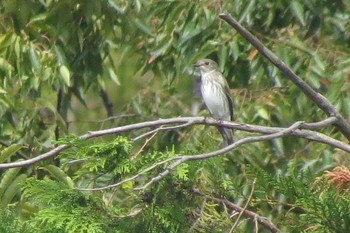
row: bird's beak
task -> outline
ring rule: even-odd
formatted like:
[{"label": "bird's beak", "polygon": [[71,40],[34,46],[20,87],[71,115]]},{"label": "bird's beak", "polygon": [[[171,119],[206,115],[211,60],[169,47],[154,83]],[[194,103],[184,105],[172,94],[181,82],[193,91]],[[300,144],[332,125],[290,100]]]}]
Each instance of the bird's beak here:
[{"label": "bird's beak", "polygon": [[194,67],[199,67],[203,65],[201,62],[198,62],[194,64]]}]

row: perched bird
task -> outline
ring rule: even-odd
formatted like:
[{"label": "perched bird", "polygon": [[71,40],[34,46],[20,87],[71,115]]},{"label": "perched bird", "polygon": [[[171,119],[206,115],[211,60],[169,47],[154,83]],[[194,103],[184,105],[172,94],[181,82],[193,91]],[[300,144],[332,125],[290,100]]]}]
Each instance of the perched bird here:
[{"label": "perched bird", "polygon": [[[220,120],[231,121],[233,120],[233,102],[230,95],[229,88],[226,80],[220,70],[219,66],[215,61],[208,59],[204,59],[196,62],[195,67],[199,68],[201,79],[201,89],[202,97],[206,106],[214,119]],[[219,126],[217,127],[223,138],[223,142],[222,146],[226,146],[231,144],[234,142],[233,137],[233,130],[229,128]]]}]

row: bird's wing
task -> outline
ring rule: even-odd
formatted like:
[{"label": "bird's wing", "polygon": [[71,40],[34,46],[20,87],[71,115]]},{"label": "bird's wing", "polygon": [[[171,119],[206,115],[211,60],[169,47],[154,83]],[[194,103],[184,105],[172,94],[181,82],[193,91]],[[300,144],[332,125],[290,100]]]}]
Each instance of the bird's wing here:
[{"label": "bird's wing", "polygon": [[230,112],[230,116],[231,120],[230,118],[231,121],[234,120],[234,105],[233,101],[231,97],[230,90],[228,86],[229,85],[226,85],[225,90],[225,94],[227,98]]},{"label": "bird's wing", "polygon": [[233,111],[234,106],[233,101],[231,97],[230,89],[226,80],[222,73],[218,71],[217,75],[221,76],[222,78],[219,79],[220,85],[222,86],[225,91],[226,99],[227,97],[228,104],[230,111],[230,116],[232,122],[233,120],[233,115],[234,109]]},{"label": "bird's wing", "polygon": [[227,82],[223,75],[220,71],[219,72],[218,70],[216,75],[220,76],[221,78],[217,80],[221,83],[220,84],[225,91],[226,99],[227,97],[230,113],[231,122],[233,119],[234,121],[234,105],[233,101],[231,97],[230,90]]}]

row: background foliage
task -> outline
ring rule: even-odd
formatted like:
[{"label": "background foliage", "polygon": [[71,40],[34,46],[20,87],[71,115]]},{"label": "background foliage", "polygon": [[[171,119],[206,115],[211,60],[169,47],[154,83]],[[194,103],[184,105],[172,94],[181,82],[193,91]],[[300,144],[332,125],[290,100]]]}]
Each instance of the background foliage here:
[{"label": "background foliage", "polygon": [[[0,3],[0,119],[1,163],[34,157],[63,142],[74,146],[52,161],[45,161],[26,168],[13,168],[1,171],[0,191],[2,230],[6,232],[158,232],[228,232],[235,219],[230,208],[196,193],[225,198],[242,206],[247,200],[254,178],[258,177],[255,191],[248,209],[268,218],[284,232],[346,232],[349,228],[349,195],[324,182],[316,182],[318,176],[338,164],[349,165],[345,155],[331,147],[291,137],[244,146],[224,157],[184,164],[171,174],[145,192],[135,192],[132,187],[141,185],[161,170],[156,170],[118,188],[95,192],[78,191],[74,188],[91,188],[109,185],[131,176],[153,164],[175,155],[203,153],[217,149],[221,137],[214,128],[199,126],[159,134],[139,150],[146,141],[131,143],[131,139],[144,131],[131,132],[116,138],[112,136],[83,143],[74,137],[87,131],[155,119],[191,114],[193,64],[197,59],[208,57],[218,62],[229,82],[236,105],[236,121],[271,126],[287,126],[298,120],[310,122],[323,119],[325,115],[294,86],[284,78],[278,70],[258,54],[254,48],[218,17],[220,12],[228,12],[258,37],[313,88],[327,97],[346,118],[350,118],[349,96],[350,6],[346,0],[322,1],[218,0],[179,1],[107,0],[90,1],[68,0],[5,0]],[[237,231],[250,232],[255,229],[255,223],[243,218]],[[346,140],[331,127],[321,131],[335,138]],[[236,132],[236,138],[244,138],[248,133]],[[263,226],[259,226],[259,232],[268,232]],[[205,109],[199,114],[208,115]]]}]

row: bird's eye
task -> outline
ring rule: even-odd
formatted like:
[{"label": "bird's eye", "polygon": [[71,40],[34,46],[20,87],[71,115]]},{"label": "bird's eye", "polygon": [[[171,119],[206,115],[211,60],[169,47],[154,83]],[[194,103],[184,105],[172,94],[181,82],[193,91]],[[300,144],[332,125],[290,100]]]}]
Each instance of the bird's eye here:
[{"label": "bird's eye", "polygon": [[205,62],[205,65],[209,65],[209,62]]}]

